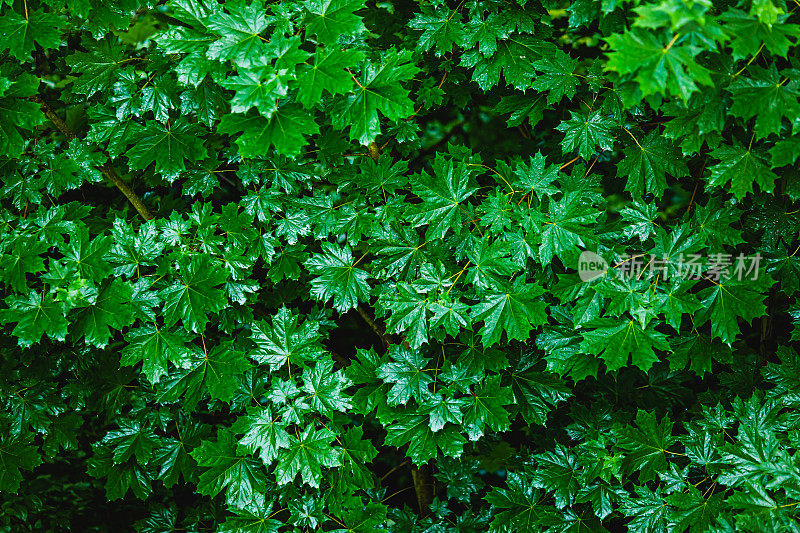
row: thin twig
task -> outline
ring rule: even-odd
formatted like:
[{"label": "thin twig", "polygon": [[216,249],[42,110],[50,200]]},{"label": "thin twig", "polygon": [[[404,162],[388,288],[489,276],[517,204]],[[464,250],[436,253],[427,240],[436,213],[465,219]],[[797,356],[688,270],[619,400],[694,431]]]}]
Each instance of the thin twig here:
[{"label": "thin twig", "polygon": [[[144,220],[147,221],[155,218],[142,201],[128,185],[107,165],[103,165],[98,167],[102,175],[122,192]],[[77,136],[69,127],[49,106],[43,99],[38,96],[34,96],[29,99],[34,102],[40,105],[41,110],[45,115],[65,137],[69,141],[77,138]]]},{"label": "thin twig", "polygon": [[357,307],[357,311],[374,332],[378,335],[381,340],[383,344],[385,349],[389,348],[390,343],[386,335],[372,318],[366,310],[365,310],[363,305],[359,304]]}]

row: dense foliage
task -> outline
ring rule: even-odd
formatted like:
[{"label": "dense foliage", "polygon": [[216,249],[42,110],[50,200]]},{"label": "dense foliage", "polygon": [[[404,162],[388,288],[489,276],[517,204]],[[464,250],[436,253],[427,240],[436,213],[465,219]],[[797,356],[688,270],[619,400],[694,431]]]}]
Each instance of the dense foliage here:
[{"label": "dense foliage", "polygon": [[[458,0],[411,2],[348,0],[170,0],[141,4],[139,0],[3,0],[0,14],[0,527],[3,531],[514,532],[800,531],[800,183],[797,160],[800,155],[800,3],[781,0]],[[587,277],[588,258],[600,266]]]}]

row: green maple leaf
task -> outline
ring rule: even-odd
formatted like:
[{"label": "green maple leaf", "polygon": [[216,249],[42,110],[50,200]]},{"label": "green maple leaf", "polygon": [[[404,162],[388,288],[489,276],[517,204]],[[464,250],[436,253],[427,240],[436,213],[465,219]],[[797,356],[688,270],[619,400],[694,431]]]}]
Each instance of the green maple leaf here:
[{"label": "green maple leaf", "polygon": [[276,254],[268,273],[268,277],[275,282],[284,278],[297,280],[300,276],[301,272],[300,264],[307,255],[305,252],[305,245],[291,245],[286,247],[280,252]]},{"label": "green maple leaf", "polygon": [[361,32],[364,28],[361,18],[353,13],[365,6],[363,0],[305,0],[304,6],[308,13],[307,17],[308,23],[306,28],[309,33],[315,35],[319,42],[328,45],[335,45],[340,35],[353,35]]},{"label": "green maple leaf", "polygon": [[107,107],[93,106],[88,111],[92,125],[86,139],[94,143],[101,143],[110,156],[116,157],[122,154],[126,149],[131,139],[135,139],[141,132],[143,128],[138,122],[130,117],[125,120],[119,120],[113,110]]},{"label": "green maple leaf", "polygon": [[547,490],[552,493],[556,504],[560,508],[565,507],[573,503],[580,487],[578,474],[579,464],[573,452],[565,446],[557,445],[554,451],[542,453],[535,456],[537,468],[532,479],[534,486]]},{"label": "green maple leaf", "polygon": [[558,192],[558,187],[553,183],[559,178],[559,168],[555,165],[547,166],[544,156],[538,151],[535,156],[531,157],[530,162],[517,165],[514,173],[516,178],[512,183],[513,186],[518,187],[524,192],[529,195],[536,195],[540,200],[547,196],[550,196]]},{"label": "green maple leaf", "polygon": [[256,1],[249,5],[241,4],[228,4],[229,14],[218,10],[207,17],[206,27],[221,38],[210,45],[207,52],[208,58],[220,60],[231,60],[241,67],[249,67],[264,61],[269,49],[260,34],[268,28],[269,22],[265,15],[265,11],[261,2]]},{"label": "green maple leaf", "polygon": [[43,242],[28,238],[15,240],[10,250],[0,255],[0,278],[18,293],[27,292],[28,287],[27,274],[43,271],[45,266],[42,254],[48,250],[48,245]]},{"label": "green maple leaf", "polygon": [[542,94],[536,93],[529,96],[516,94],[502,97],[500,101],[494,109],[495,112],[504,114],[511,113],[506,121],[509,127],[515,127],[520,125],[527,119],[531,127],[535,126],[542,120],[544,109],[547,107],[546,96]]},{"label": "green maple leaf", "polygon": [[284,216],[277,221],[275,231],[276,235],[285,237],[289,244],[295,244],[299,237],[305,236],[309,234],[311,229],[310,218],[308,214],[300,210],[292,210],[286,212]]},{"label": "green maple leaf", "polygon": [[788,72],[779,73],[776,66],[772,64],[768,69],[762,69],[758,67],[751,67],[749,71],[753,77],[740,77],[731,84],[728,89],[733,95],[733,104],[730,109],[730,114],[747,119],[756,117],[755,126],[757,137],[761,138],[780,133],[782,120],[785,116],[790,121],[800,113],[800,105],[797,100],[800,95],[800,82],[786,77]]},{"label": "green maple leaf", "polygon": [[635,28],[630,31],[609,36],[608,41],[613,50],[609,55],[608,63],[605,68],[623,74],[634,74],[643,96],[660,93],[674,95],[686,100],[695,92],[699,90],[698,84],[713,85],[709,71],[696,62],[695,57],[702,48],[686,42],[688,37],[678,34],[672,35],[666,31],[656,32]]},{"label": "green maple leaf", "polygon": [[506,19],[498,13],[491,13],[486,17],[479,17],[477,18],[469,17],[465,24],[466,28],[466,34],[462,46],[466,49],[478,46],[479,51],[485,56],[489,56],[497,51],[498,39],[501,39],[508,28]]},{"label": "green maple leaf", "polygon": [[386,310],[391,312],[386,322],[387,331],[392,333],[403,334],[408,342],[410,347],[417,348],[428,341],[428,324],[427,320],[428,310],[428,298],[417,292],[413,286],[405,283],[398,283],[393,290],[381,294],[379,302]]},{"label": "green maple leaf", "polygon": [[430,418],[429,425],[432,431],[437,432],[443,429],[449,423],[460,425],[463,420],[463,415],[461,409],[466,405],[467,401],[461,398],[455,398],[436,394],[429,397],[421,407],[423,412],[427,412]]},{"label": "green maple leaf", "polygon": [[685,270],[681,272],[681,264],[702,248],[704,243],[702,231],[692,228],[687,224],[681,224],[672,227],[670,232],[659,226],[653,238],[655,242],[653,253],[655,257],[664,258],[663,266],[667,275],[671,277],[676,276],[681,277],[685,276]]},{"label": "green maple leaf", "polygon": [[[196,57],[203,57],[208,49],[208,45],[216,40],[216,37],[208,32],[206,27],[200,22],[195,19],[195,22],[201,25],[202,31],[198,31],[198,29],[180,26],[176,26],[170,27],[167,31],[157,34],[155,38],[158,44],[163,47],[165,52],[170,54],[181,53],[185,53],[196,54]],[[201,15],[204,20],[209,16],[208,12]]]},{"label": "green maple leaf", "polygon": [[278,153],[291,156],[296,155],[302,150],[306,143],[305,136],[318,133],[319,128],[311,114],[295,104],[288,104],[280,107],[268,118],[256,113],[250,113],[246,115],[234,114],[225,115],[217,129],[221,133],[234,134],[243,133],[236,141],[242,156],[247,157],[252,157],[269,154],[270,145],[273,145]]},{"label": "green maple leaf", "polygon": [[371,144],[381,131],[380,124],[380,114],[392,121],[397,121],[414,114],[414,107],[408,89],[403,88],[401,82],[409,80],[418,72],[418,68],[410,61],[410,53],[392,51],[384,56],[380,63],[365,62],[359,73],[355,76],[358,84],[357,89],[346,97],[339,100],[332,118],[334,127],[341,129],[350,126],[349,137],[365,145]]},{"label": "green maple leaf", "polygon": [[652,221],[657,217],[658,208],[655,203],[634,202],[633,204],[621,210],[620,213],[623,219],[626,223],[623,230],[625,237],[630,238],[636,237],[642,242],[646,241],[655,230],[655,225]]},{"label": "green maple leaf", "polygon": [[287,423],[278,419],[269,407],[250,407],[246,416],[241,416],[233,426],[232,431],[237,434],[244,434],[239,440],[239,445],[251,453],[256,454],[260,457],[265,466],[269,467],[278,456],[281,449],[290,448],[290,436],[286,429]]},{"label": "green maple leaf", "polygon": [[482,239],[465,254],[472,265],[467,271],[464,282],[470,284],[474,283],[476,287],[502,291],[504,285],[517,271],[517,267],[510,258],[511,252],[507,243],[500,241],[490,242],[486,239]]},{"label": "green maple leaf", "polygon": [[200,466],[208,468],[200,475],[197,489],[199,493],[214,497],[225,489],[227,501],[235,505],[244,506],[250,504],[256,495],[266,490],[266,478],[263,465],[255,460],[238,455],[236,451],[237,443],[232,432],[228,429],[220,429],[217,433],[217,441],[203,441],[200,446],[193,450],[190,454]]},{"label": "green maple leaf", "polygon": [[275,35],[274,34],[268,45],[269,55],[269,59],[274,60],[275,67],[280,71],[286,72],[289,77],[294,78],[297,67],[307,61],[311,55],[307,52],[300,49],[302,42],[301,38],[298,36],[287,37]]},{"label": "green maple leaf", "polygon": [[312,370],[305,369],[303,373],[304,383],[302,389],[309,394],[311,407],[329,418],[333,418],[336,411],[346,413],[353,407],[349,396],[343,391],[352,383],[341,370],[333,372],[333,362],[330,358],[317,362]]},{"label": "green maple leaf", "polygon": [[212,77],[222,77],[225,73],[225,67],[218,62],[208,58],[205,53],[199,51],[190,54],[183,58],[181,62],[175,67],[175,73],[178,80],[181,84],[190,88]]},{"label": "green maple leaf", "polygon": [[[47,166],[40,174],[47,184],[46,188],[48,193],[57,197],[65,191],[78,188],[83,183],[84,179],[88,177],[93,178],[98,176],[91,176],[91,173],[84,173],[75,160],[67,155],[67,152],[63,152],[53,153],[48,150],[46,145],[42,145],[43,156],[48,158]],[[74,141],[71,147],[79,147],[79,141]],[[78,153],[86,154],[89,150],[82,150]],[[99,179],[93,179],[93,181],[99,181]],[[73,153],[72,156],[77,155]]]},{"label": "green maple leaf", "polygon": [[793,164],[800,156],[800,137],[794,136],[777,141],[773,147],[769,150],[773,167],[779,167]]},{"label": "green maple leaf", "polygon": [[573,112],[570,119],[562,122],[556,129],[565,133],[562,145],[564,153],[574,151],[587,160],[596,153],[597,145],[603,150],[609,150],[613,148],[613,139],[610,131],[614,126],[614,122],[601,114],[599,110],[585,114]]},{"label": "green maple leaf", "polygon": [[433,175],[424,170],[419,176],[412,176],[412,190],[424,201],[418,208],[412,211],[414,223],[418,226],[427,225],[426,238],[431,239],[443,238],[451,228],[457,236],[461,234],[464,209],[463,203],[476,192],[477,188],[470,178],[471,172],[470,167],[463,163],[457,163],[438,154],[433,163]]},{"label": "green maple leaf", "polygon": [[580,488],[576,496],[576,502],[581,503],[591,503],[593,509],[596,515],[603,521],[614,509],[614,504],[620,501],[623,496],[627,495],[627,492],[619,486],[610,486],[600,483],[592,485],[586,485]]},{"label": "green maple leaf", "polygon": [[428,385],[434,381],[426,370],[430,359],[423,357],[419,351],[410,351],[398,345],[392,345],[390,355],[393,361],[381,365],[376,371],[376,375],[386,383],[391,385],[388,395],[388,401],[390,405],[406,404],[412,397],[420,404],[424,403],[431,395]]},{"label": "green maple leaf", "polygon": [[698,294],[705,309],[703,315],[710,319],[712,334],[727,344],[733,343],[740,331],[738,323],[739,318],[749,322],[766,313],[766,307],[763,302],[766,290],[775,281],[761,271],[756,279],[737,279],[732,276],[714,283],[714,285],[703,290]]},{"label": "green maple leaf", "polygon": [[494,291],[488,292],[480,303],[473,307],[470,316],[472,322],[483,321],[484,325],[480,330],[482,346],[487,347],[500,341],[503,331],[509,341],[513,339],[525,341],[529,338],[530,332],[534,327],[546,323],[547,317],[545,311],[547,304],[537,298],[543,294],[544,290],[540,285],[532,283],[525,283],[522,278],[517,278],[513,283],[509,285],[502,291]]},{"label": "green maple leaf", "polygon": [[186,361],[188,353],[185,335],[178,331],[168,331],[154,326],[143,326],[129,332],[125,337],[128,345],[123,349],[121,363],[125,365],[134,365],[142,361],[142,370],[149,381],[154,384],[158,382],[161,376],[166,375],[168,370],[168,362],[172,362],[176,366],[180,366]]},{"label": "green maple leaf", "polygon": [[98,281],[102,280],[111,273],[111,269],[107,262],[104,258],[112,244],[110,239],[106,236],[100,236],[90,239],[88,229],[82,225],[76,232],[71,235],[70,241],[64,248],[62,262],[69,267],[74,267],[78,275],[83,278]]},{"label": "green maple leaf", "polygon": [[599,4],[590,0],[578,0],[569,4],[569,23],[571,27],[587,26],[594,20],[600,16],[600,11],[608,3],[604,2]]},{"label": "green maple leaf", "polygon": [[119,499],[126,495],[130,489],[137,498],[144,499],[152,493],[151,480],[143,466],[135,461],[129,460],[121,464],[114,464],[113,452],[108,446],[98,445],[95,449],[95,453],[88,461],[87,473],[91,476],[97,478],[106,477],[105,488],[106,496],[109,501]]},{"label": "green maple leaf", "polygon": [[564,383],[557,374],[549,372],[540,372],[521,362],[518,368],[510,373],[513,398],[512,404],[521,414],[528,423],[543,425],[547,422],[547,414],[558,404],[571,396],[570,390]]},{"label": "green maple leaf", "polygon": [[212,397],[227,402],[232,400],[238,389],[237,378],[251,367],[245,354],[232,348],[229,342],[208,349],[199,350],[195,345],[175,373],[171,373],[166,379],[160,381],[160,401],[177,401],[182,394],[187,393],[184,402],[188,410],[192,409],[199,400],[204,384]]},{"label": "green maple leaf", "polygon": [[706,497],[697,487],[689,486],[687,492],[675,492],[667,497],[666,501],[675,508],[670,518],[674,522],[676,527],[685,531],[707,531],[710,525],[715,522],[717,515],[723,508],[724,495],[720,493],[710,495]]},{"label": "green maple leaf", "polygon": [[296,100],[306,108],[310,108],[320,102],[324,90],[332,95],[339,94],[345,94],[351,90],[353,85],[353,77],[346,69],[355,65],[363,58],[363,53],[353,50],[317,49],[314,58],[313,64],[305,64],[300,66],[297,76],[297,80],[299,88]]},{"label": "green maple leaf", "polygon": [[132,457],[141,465],[145,465],[150,458],[157,441],[157,438],[153,431],[147,427],[141,425],[138,421],[130,422],[124,421],[119,424],[119,429],[108,432],[102,441],[113,448],[113,460],[115,464],[123,463]]},{"label": "green maple leaf", "polygon": [[369,502],[365,506],[350,508],[346,508],[343,513],[336,521],[337,525],[341,525],[342,528],[331,530],[331,533],[371,533],[383,529],[386,523],[387,517],[387,507],[380,503]]},{"label": "green maple leaf", "polygon": [[39,342],[44,334],[54,340],[63,341],[66,337],[68,322],[65,317],[66,312],[64,302],[55,300],[51,294],[31,292],[25,296],[12,296],[7,299],[9,308],[0,310],[0,316],[5,324],[17,322],[12,332],[20,346],[27,347]]},{"label": "green maple leaf", "polygon": [[423,32],[419,37],[416,49],[425,52],[434,48],[438,57],[453,50],[454,46],[460,45],[464,40],[466,36],[464,25],[458,12],[454,12],[446,6],[442,5],[433,6],[427,5],[421,5],[422,12],[415,15],[410,23],[410,27]]},{"label": "green maple leaf", "polygon": [[464,503],[468,502],[471,498],[472,494],[479,492],[485,485],[483,481],[475,474],[479,463],[473,459],[465,457],[458,459],[453,459],[448,457],[444,457],[437,462],[438,470],[434,475],[436,479],[446,484],[448,497]]},{"label": "green maple leaf", "polygon": [[141,96],[135,111],[136,116],[143,117],[147,112],[152,112],[156,120],[162,123],[168,123],[170,110],[177,108],[179,103],[178,90],[174,77],[166,75],[153,79],[145,86],[140,90]]},{"label": "green maple leaf", "polygon": [[[800,338],[798,222],[800,139],[800,76],[795,48],[800,30],[784,1],[752,0],[736,8],[679,0],[639,1],[366,3],[362,0],[171,0],[142,7],[137,0],[4,1],[0,14],[0,144],[0,373],[0,491],[20,491],[3,500],[1,528],[56,530],[107,514],[97,501],[125,498],[124,508],[149,503],[134,529],[145,531],[475,531],[498,533],[556,531],[791,531],[795,519],[800,358],[789,344]],[[643,255],[666,263],[660,276],[583,281],[575,269],[582,250],[596,252],[618,267]],[[767,264],[754,280],[717,279],[708,259],[699,280],[679,268],[701,253],[709,257],[760,254]],[[419,483],[429,469],[440,483],[431,502],[422,492],[418,513],[403,510],[405,457]],[[753,349],[767,313],[765,347],[783,343],[767,365]],[[67,487],[75,475],[81,448],[94,449],[85,466],[93,482]],[[69,501],[77,512],[49,512],[55,500]],[[705,183],[684,179],[699,172],[710,153]],[[59,468],[38,468],[42,453]],[[156,214],[149,219],[135,195]]]},{"label": "green maple leaf", "polygon": [[407,455],[412,459],[413,463],[419,465],[437,457],[440,448],[445,456],[456,457],[461,455],[465,441],[457,427],[451,424],[438,432],[434,432],[429,425],[430,418],[426,415],[416,414],[416,410],[400,414],[397,421],[386,428],[387,432],[385,444],[398,447],[408,444]]},{"label": "green maple leaf", "polygon": [[75,73],[81,75],[72,83],[72,91],[79,94],[83,94],[88,97],[93,95],[98,91],[104,91],[110,89],[118,79],[119,71],[124,63],[124,48],[114,41],[109,39],[94,42],[90,40],[87,44],[88,52],[77,52],[67,57],[66,61]]},{"label": "green maple leaf", "polygon": [[262,321],[253,324],[251,338],[256,345],[256,351],[251,354],[252,358],[263,364],[269,364],[273,371],[287,363],[291,364],[304,365],[308,361],[318,360],[326,353],[320,343],[319,326],[317,322],[307,320],[299,327],[299,318],[291,313],[287,307],[281,307],[270,325]]},{"label": "green maple leaf", "polygon": [[476,441],[482,437],[487,426],[495,432],[506,431],[510,426],[509,410],[503,407],[513,402],[513,395],[510,387],[500,385],[500,376],[494,375],[486,378],[482,384],[476,386],[472,396],[468,398],[468,403],[463,414],[463,425],[471,441]]},{"label": "green maple leaf", "polygon": [[584,333],[584,339],[581,344],[581,349],[587,353],[601,356],[609,370],[613,371],[628,365],[629,359],[632,355],[632,364],[646,372],[659,359],[653,349],[672,351],[665,335],[653,329],[652,324],[644,329],[637,320],[622,320],[604,319],[599,327]]},{"label": "green maple leaf", "polygon": [[154,265],[156,260],[160,255],[165,246],[164,242],[160,241],[155,223],[151,221],[139,226],[138,231],[135,230],[122,219],[118,219],[114,221],[112,238],[114,243],[106,255],[106,259],[116,264],[113,271],[115,275],[124,275],[129,277],[135,274],[140,275],[142,268]]},{"label": "green maple leaf", "polygon": [[272,512],[272,505],[267,503],[265,496],[261,494],[254,495],[253,500],[242,506],[236,506],[230,509],[233,515],[229,517],[221,524],[217,530],[218,533],[277,533],[284,524],[279,520],[271,518],[275,513]]},{"label": "green maple leaf", "polygon": [[220,311],[228,305],[227,299],[224,292],[219,286],[228,280],[228,272],[206,254],[187,258],[178,261],[179,270],[174,283],[161,291],[160,295],[164,300],[164,311],[165,325],[169,327],[181,319],[185,328],[198,333],[203,333],[209,320],[208,314]]},{"label": "green maple leaf", "polygon": [[31,59],[31,54],[37,44],[46,49],[59,47],[61,43],[61,34],[59,29],[63,24],[62,18],[52,13],[46,13],[42,9],[28,10],[27,5],[23,16],[8,8],[0,18],[0,39],[3,43],[0,47],[0,51],[8,49],[17,60],[25,62]]},{"label": "green maple leaf", "polygon": [[60,417],[51,424],[42,446],[42,450],[46,456],[51,458],[61,451],[77,450],[79,445],[77,438],[83,424],[83,419],[76,413],[69,413]]},{"label": "green maple leaf", "polygon": [[694,94],[687,102],[672,102],[664,105],[664,111],[675,117],[666,122],[664,132],[665,136],[678,142],[685,154],[699,152],[705,142],[711,149],[717,146],[721,139],[720,132],[723,128],[727,105],[719,92],[705,91]]},{"label": "green maple leaf", "polygon": [[203,140],[199,135],[200,129],[194,125],[189,124],[185,119],[177,119],[174,123],[165,125],[157,122],[149,122],[145,128],[137,132],[136,137],[132,139],[133,145],[126,153],[132,168],[144,170],[151,164],[155,163],[155,171],[163,175],[171,181],[181,172],[185,170],[185,160],[194,162],[206,157],[207,153],[203,144]]},{"label": "green maple leaf", "polygon": [[503,234],[505,230],[511,226],[512,222],[512,213],[514,209],[509,196],[499,191],[495,191],[489,195],[488,199],[483,202],[478,209],[481,216],[481,222],[488,229],[488,233],[493,236]]},{"label": "green maple leaf", "polygon": [[658,472],[666,471],[668,465],[666,456],[668,448],[672,446],[677,440],[672,434],[673,422],[666,417],[662,418],[661,423],[657,421],[655,413],[639,410],[636,416],[636,427],[629,426],[619,431],[617,446],[626,453],[622,462],[627,472],[638,472],[639,479],[644,483],[655,479]]},{"label": "green maple leaf", "polygon": [[549,54],[542,59],[532,62],[535,69],[544,73],[535,77],[531,85],[533,89],[540,91],[548,91],[547,98],[547,104],[556,104],[565,97],[570,98],[574,96],[579,85],[579,81],[574,72],[578,64],[578,60],[572,58],[561,50],[556,50],[554,54]]},{"label": "green maple leaf", "polygon": [[32,436],[30,434],[15,436],[5,434],[0,437],[0,491],[13,493],[17,492],[23,479],[22,470],[31,470],[43,462],[37,447],[31,444]]},{"label": "green maple leaf", "polygon": [[45,121],[45,117],[36,103],[26,100],[30,96],[34,95],[38,92],[39,78],[23,73],[10,79],[0,75],[0,154],[16,157],[23,151],[26,143],[24,139],[25,131],[31,129]]},{"label": "green maple leaf", "polygon": [[704,334],[691,334],[684,337],[679,337],[672,340],[674,353],[670,358],[670,367],[676,370],[688,368],[700,376],[711,371],[713,361],[730,361],[732,356],[730,347],[725,345],[717,339]]},{"label": "green maple leaf", "polygon": [[318,430],[309,425],[296,437],[290,435],[286,449],[279,452],[278,463],[275,470],[278,485],[283,485],[293,482],[299,473],[302,480],[312,487],[318,487],[322,478],[322,467],[338,467],[340,463],[340,449],[330,446],[337,435],[328,429]]},{"label": "green maple leaf", "polygon": [[213,3],[206,0],[174,0],[170,5],[171,15],[178,20],[184,22],[187,26],[191,26],[202,30],[206,29],[209,15],[218,12],[218,6]]},{"label": "green maple leaf", "polygon": [[180,108],[182,115],[193,114],[199,122],[211,128],[228,108],[228,103],[218,85],[206,78],[182,93],[180,96],[181,104]]},{"label": "green maple leaf", "polygon": [[311,273],[316,276],[311,281],[311,295],[325,303],[332,298],[334,308],[341,313],[345,312],[357,306],[359,301],[367,300],[371,289],[367,281],[370,276],[368,272],[356,267],[349,247],[343,248],[328,242],[322,242],[322,253],[313,255],[305,264]]},{"label": "green maple leaf", "polygon": [[621,276],[617,278],[602,279],[594,288],[597,294],[609,300],[605,310],[605,317],[618,317],[627,312],[638,320],[643,328],[654,315],[653,304],[651,300],[651,293],[647,292],[648,286],[647,281],[627,276]]},{"label": "green maple leaf", "polygon": [[[744,490],[736,492],[725,501],[737,509],[760,511],[765,513],[773,510],[779,507],[775,500],[771,497],[768,491],[763,487],[748,481],[744,486]],[[704,501],[701,494],[699,492],[692,494],[694,502],[686,502],[689,503],[699,503],[697,496],[700,496],[699,500]],[[674,506],[684,502],[671,502]]]},{"label": "green maple leaf", "polygon": [[789,49],[800,36],[800,26],[796,24],[785,23],[787,15],[782,15],[780,24],[769,25],[741,10],[731,8],[722,13],[720,18],[725,24],[726,32],[731,38],[730,45],[733,58],[738,60],[756,52],[762,44],[770,53],[785,57]]},{"label": "green maple leaf", "polygon": [[376,244],[378,257],[375,263],[377,267],[376,271],[385,271],[391,276],[407,282],[415,275],[423,261],[425,255],[421,245],[423,241],[417,233],[406,227],[400,226],[382,231],[381,238]]},{"label": "green maple leaf", "polygon": [[655,131],[651,131],[641,142],[637,142],[624,150],[624,157],[617,167],[617,178],[622,179],[628,178],[625,187],[635,199],[650,194],[660,198],[666,189],[666,173],[678,178],[688,175],[688,169],[682,158],[680,150],[669,141]]},{"label": "green maple leaf", "polygon": [[646,486],[640,486],[635,489],[636,497],[624,498],[619,509],[623,515],[632,519],[627,525],[633,533],[649,533],[657,531],[666,531],[670,511],[670,507],[665,502],[660,489],[654,492]]},{"label": "green maple leaf", "polygon": [[370,468],[370,464],[379,453],[369,439],[363,439],[364,431],[362,426],[352,426],[340,437],[341,445],[341,464],[337,470],[337,474],[349,485],[353,483],[357,486],[366,489],[374,486],[375,475]]},{"label": "green maple leaf", "polygon": [[355,408],[367,413],[372,413],[377,407],[383,412],[387,410],[386,393],[388,386],[381,381],[377,374],[377,369],[388,360],[386,355],[380,356],[372,349],[367,350],[357,349],[356,356],[350,365],[345,369],[346,375],[349,379],[359,386],[353,396],[353,401]]},{"label": "green maple leaf", "polygon": [[701,309],[703,306],[694,294],[689,292],[692,288],[693,284],[680,279],[675,277],[670,283],[663,294],[658,294],[661,301],[659,311],[663,312],[667,323],[677,330],[680,329],[682,314],[689,313],[693,313]]},{"label": "green maple leaf", "polygon": [[236,92],[230,103],[232,112],[239,113],[247,112],[251,107],[255,107],[265,118],[270,118],[278,108],[277,101],[287,94],[286,81],[282,75],[270,66],[255,66],[251,68],[240,68],[236,77],[229,77],[222,81],[221,86]]},{"label": "green maple leaf", "polygon": [[499,531],[518,531],[522,533],[532,533],[541,529],[541,525],[549,523],[561,524],[560,517],[553,506],[544,504],[540,500],[542,496],[541,491],[534,487],[530,474],[522,472],[509,472],[506,481],[507,487],[493,487],[486,497],[487,502],[497,509],[502,509],[493,517],[492,527]]},{"label": "green maple leaf", "polygon": [[565,265],[573,265],[580,246],[584,247],[595,240],[591,227],[600,214],[598,210],[584,204],[584,195],[576,192],[568,192],[557,202],[549,202],[549,218],[542,232],[539,254],[542,264],[549,264],[555,256],[559,257]]},{"label": "green maple leaf", "polygon": [[86,343],[102,348],[106,346],[112,335],[112,329],[120,330],[132,323],[134,318],[130,302],[132,295],[132,286],[119,279],[105,281],[100,288],[96,298],[90,305],[80,311],[73,326],[72,333],[83,336]]},{"label": "green maple leaf", "polygon": [[552,43],[535,38],[529,35],[515,34],[497,42],[495,53],[486,54],[477,50],[468,52],[462,56],[462,64],[469,67],[474,67],[472,78],[482,90],[486,91],[499,83],[501,74],[507,83],[522,91],[530,87],[535,77],[534,61],[551,55],[557,50]]}]

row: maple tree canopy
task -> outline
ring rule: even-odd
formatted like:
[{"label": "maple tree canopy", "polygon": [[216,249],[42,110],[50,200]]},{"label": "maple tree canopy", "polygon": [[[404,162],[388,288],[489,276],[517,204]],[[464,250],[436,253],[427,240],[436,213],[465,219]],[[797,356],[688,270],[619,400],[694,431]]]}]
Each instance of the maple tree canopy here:
[{"label": "maple tree canopy", "polygon": [[90,531],[300,533],[316,531],[369,533],[800,532],[800,61],[800,4],[783,0],[276,0],[4,0],[0,14],[0,531]]}]

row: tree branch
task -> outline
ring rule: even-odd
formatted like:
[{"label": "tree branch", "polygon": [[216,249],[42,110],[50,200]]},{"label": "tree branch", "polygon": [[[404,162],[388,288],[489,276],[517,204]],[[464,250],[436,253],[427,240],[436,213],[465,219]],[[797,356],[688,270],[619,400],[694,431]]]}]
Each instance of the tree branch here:
[{"label": "tree branch", "polygon": [[[107,165],[102,165],[99,169],[102,175],[122,192],[144,220],[147,221],[155,218],[142,201],[130,187],[118,176],[114,170]],[[65,137],[69,141],[77,138],[77,136],[69,127],[52,109],[43,99],[38,96],[34,96],[29,99],[34,102],[40,105],[41,110],[45,115]]]},{"label": "tree branch", "polygon": [[430,464],[425,464],[418,467],[412,464],[411,470],[414,487],[417,498],[418,508],[420,516],[424,516],[427,512],[433,500],[433,484],[431,483],[430,468]]},{"label": "tree branch", "polygon": [[384,349],[388,350],[390,342],[386,334],[377,324],[369,314],[366,310],[363,305],[359,304],[357,307],[358,312],[362,318],[369,326],[377,336],[381,339]]}]

